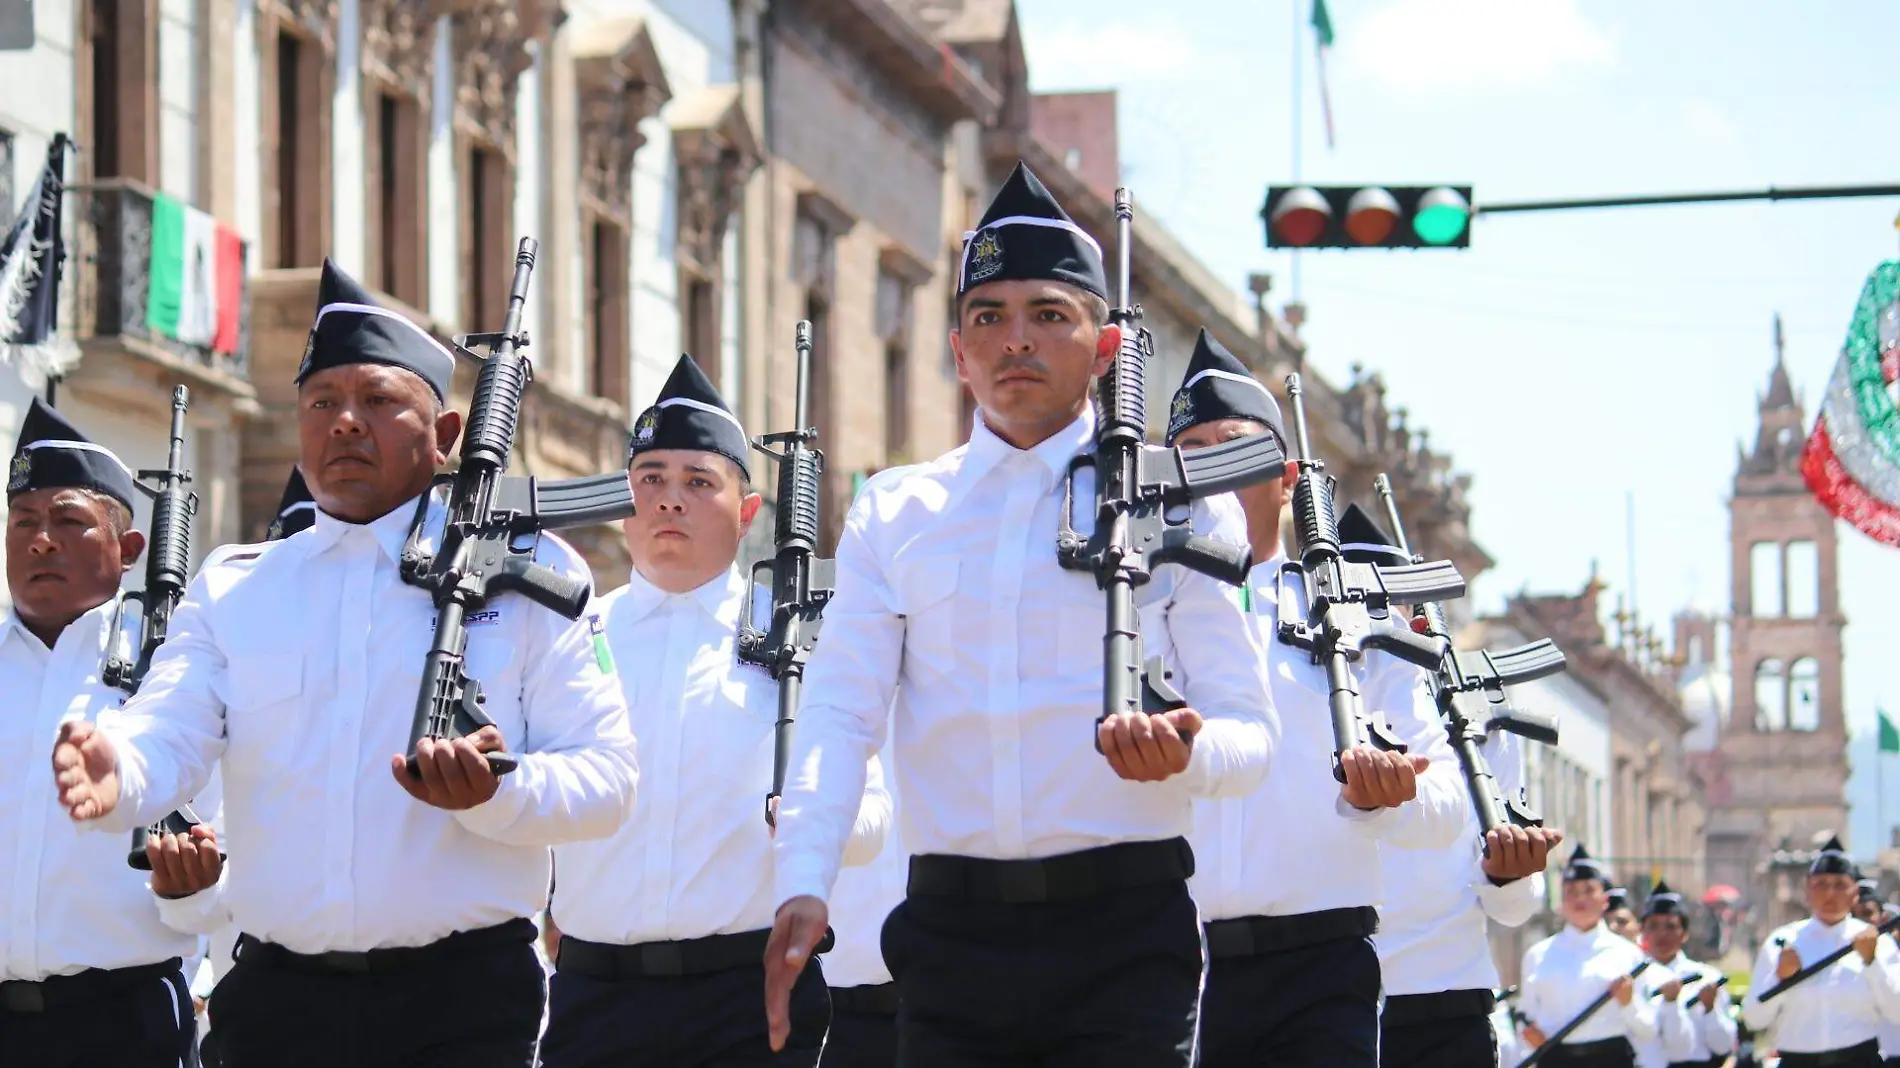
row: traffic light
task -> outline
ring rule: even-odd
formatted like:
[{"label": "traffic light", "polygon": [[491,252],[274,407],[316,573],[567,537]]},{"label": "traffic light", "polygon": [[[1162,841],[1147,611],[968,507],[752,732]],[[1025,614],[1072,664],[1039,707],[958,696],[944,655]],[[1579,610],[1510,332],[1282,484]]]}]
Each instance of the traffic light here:
[{"label": "traffic light", "polygon": [[1470,186],[1276,186],[1270,188],[1262,213],[1269,248],[1401,248],[1468,247],[1472,191]]}]

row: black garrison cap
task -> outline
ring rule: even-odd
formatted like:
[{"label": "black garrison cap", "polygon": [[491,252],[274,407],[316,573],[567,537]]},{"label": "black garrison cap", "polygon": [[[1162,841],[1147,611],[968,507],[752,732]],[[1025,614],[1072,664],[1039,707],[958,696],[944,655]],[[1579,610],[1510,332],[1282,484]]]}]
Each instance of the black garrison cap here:
[{"label": "black garrison cap", "polygon": [[1285,435],[1278,403],[1266,387],[1253,377],[1245,365],[1203,327],[1200,332],[1180,386],[1173,395],[1166,435],[1169,445],[1191,426],[1223,419],[1244,419],[1262,423],[1284,445]]},{"label": "black garrison cap", "polygon": [[1811,863],[1808,875],[1835,874],[1844,874],[1859,878],[1858,868],[1847,854],[1844,846],[1837,835],[1830,838]]},{"label": "black garrison cap", "polygon": [[103,493],[132,509],[136,489],[133,473],[113,452],[90,441],[61,413],[34,396],[24,418],[9,469],[7,488],[8,500],[21,493],[48,488],[81,488]]},{"label": "black garrison cap", "polygon": [[966,234],[958,290],[959,299],[976,287],[992,281],[1046,279],[1070,284],[1106,300],[1107,287],[1101,246],[1072,220],[1035,174],[1019,161],[973,232]]},{"label": "black garrison cap", "polygon": [[629,448],[629,464],[641,453],[653,449],[709,450],[735,462],[749,481],[750,475],[747,459],[748,439],[739,421],[689,354],[682,356],[655,401],[634,421]]},{"label": "black garrison cap", "polygon": [[1342,555],[1349,560],[1386,566],[1399,566],[1412,563],[1395,543],[1395,539],[1380,526],[1367,511],[1355,503],[1349,503],[1337,522]]},{"label": "black garrison cap", "polygon": [[300,384],[313,373],[334,367],[363,363],[380,364],[402,368],[418,375],[430,386],[439,401],[446,401],[455,367],[454,354],[416,323],[400,313],[377,305],[369,292],[326,257],[319,289],[319,307],[295,381]]},{"label": "black garrison cap", "polygon": [[288,537],[313,525],[316,511],[316,505],[300,469],[294,465],[281,498],[278,512],[268,528],[267,539],[273,541]]}]

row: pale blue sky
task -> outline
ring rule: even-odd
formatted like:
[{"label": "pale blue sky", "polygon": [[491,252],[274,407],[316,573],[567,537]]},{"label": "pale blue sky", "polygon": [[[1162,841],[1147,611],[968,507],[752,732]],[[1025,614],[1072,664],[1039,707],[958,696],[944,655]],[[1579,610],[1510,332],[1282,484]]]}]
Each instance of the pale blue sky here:
[{"label": "pale blue sky", "polygon": [[[1739,441],[1753,438],[1756,399],[1772,363],[1771,316],[1784,316],[1788,365],[1812,417],[1866,273],[1900,251],[1900,198],[1556,213],[1478,219],[1468,252],[1307,252],[1300,267],[1313,362],[1336,382],[1358,361],[1383,373],[1390,393],[1473,480],[1474,532],[1499,563],[1476,584],[1481,608],[1516,590],[1575,591],[1597,559],[1614,593],[1626,590],[1625,493],[1635,492],[1638,594],[1643,615],[1660,622],[1685,605],[1728,608],[1727,503]],[[1609,0],[1332,0],[1336,43],[1327,65],[1339,143],[1325,147],[1307,32],[1303,179],[1322,183],[1473,184],[1477,201],[1900,181],[1893,43],[1900,40],[1900,5],[1880,3],[1678,5]],[[1290,256],[1266,251],[1258,215],[1266,186],[1291,179],[1291,39],[1311,0],[1018,0],[1035,90],[1120,89],[1123,172],[1138,198],[1237,290],[1251,269],[1274,272],[1276,306],[1290,296]],[[1848,619],[1846,696],[1851,729],[1869,734],[1877,700],[1900,716],[1900,680],[1891,669],[1900,634],[1890,603],[1900,588],[1900,554],[1841,524],[1842,598]]]}]

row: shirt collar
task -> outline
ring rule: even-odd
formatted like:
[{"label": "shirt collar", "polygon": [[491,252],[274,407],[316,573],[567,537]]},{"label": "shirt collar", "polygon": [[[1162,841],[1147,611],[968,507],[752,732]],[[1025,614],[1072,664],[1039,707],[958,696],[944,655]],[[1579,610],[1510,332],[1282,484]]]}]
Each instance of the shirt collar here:
[{"label": "shirt collar", "polygon": [[398,562],[415,515],[418,498],[411,498],[386,514],[366,524],[353,523],[331,516],[320,508],[316,509],[314,522],[309,530],[313,550],[321,552],[335,545],[345,537],[357,531],[367,531],[392,562]]},{"label": "shirt collar", "polygon": [[969,446],[964,462],[965,471],[973,478],[980,477],[1010,456],[1026,454],[1041,462],[1056,480],[1066,474],[1071,460],[1091,443],[1095,435],[1096,421],[1093,403],[1084,405],[1081,415],[1040,443],[1027,449],[1019,449],[998,436],[988,425],[980,409],[974,423]]},{"label": "shirt collar", "polygon": [[[123,594],[118,595],[89,610],[73,621],[62,634],[61,639],[76,628],[81,629],[83,639],[97,645],[103,655],[105,633],[107,622]],[[50,652],[28,628],[15,609],[10,607],[0,618],[0,647],[4,647],[9,640],[29,641],[33,649]]]},{"label": "shirt collar", "polygon": [[736,628],[749,583],[736,566],[729,566],[726,571],[685,594],[672,594],[654,585],[635,568],[631,569],[630,580],[621,595],[626,622],[635,622],[644,618],[674,599],[688,599],[724,628]]}]

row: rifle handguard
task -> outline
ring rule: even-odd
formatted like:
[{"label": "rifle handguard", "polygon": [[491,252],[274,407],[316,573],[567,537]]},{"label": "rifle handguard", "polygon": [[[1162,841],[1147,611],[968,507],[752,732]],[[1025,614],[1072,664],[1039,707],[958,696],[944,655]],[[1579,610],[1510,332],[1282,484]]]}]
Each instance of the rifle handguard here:
[{"label": "rifle handguard", "polygon": [[585,581],[571,578],[548,567],[511,554],[503,564],[501,571],[490,579],[490,589],[495,592],[516,592],[570,620],[579,618],[591,594],[591,584]]}]

